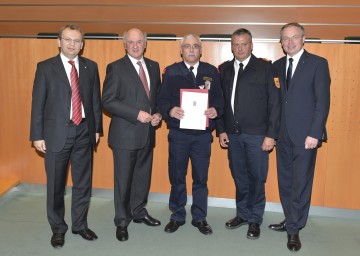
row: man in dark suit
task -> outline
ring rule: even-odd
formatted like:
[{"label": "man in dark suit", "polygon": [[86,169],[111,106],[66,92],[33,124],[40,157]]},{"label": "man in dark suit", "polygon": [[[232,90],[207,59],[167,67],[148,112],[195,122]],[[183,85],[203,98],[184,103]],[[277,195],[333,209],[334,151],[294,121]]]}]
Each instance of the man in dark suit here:
[{"label": "man in dark suit", "polygon": [[286,55],[274,63],[275,75],[275,82],[280,84],[281,90],[282,111],[279,136],[277,144],[278,183],[281,202],[285,216],[285,220],[279,224],[270,225],[269,228],[276,231],[286,231],[288,235],[287,247],[291,251],[298,251],[301,247],[299,232],[306,224],[308,217],[316,159],[317,149],[322,140],[326,140],[326,131],[325,126],[329,111],[330,101],[330,75],[327,60],[323,58],[309,53],[303,49],[305,38],[304,28],[299,23],[290,23],[283,26],[280,33],[281,44]]},{"label": "man in dark suit", "polygon": [[161,120],[161,115],[157,113],[156,98],[161,84],[159,64],[142,56],[147,45],[146,34],[135,28],[124,33],[124,46],[127,53],[124,57],[108,65],[105,78],[102,99],[104,109],[112,115],[108,140],[113,152],[115,181],[114,187],[115,217],[114,221],[117,228],[116,236],[119,241],[128,241],[128,234],[127,227],[132,220],[136,223],[143,223],[150,226],[159,226],[160,222],[150,216],[145,208],[150,187],[153,153],[153,149],[155,145],[155,128]]},{"label": "man in dark suit", "polygon": [[[165,232],[171,233],[176,231],[179,227],[185,224],[186,214],[185,206],[187,201],[186,181],[186,177],[189,158],[191,159],[193,184],[192,189],[193,203],[191,207],[192,221],[192,225],[198,228],[200,232],[206,235],[212,234],[212,230],[206,221],[207,211],[207,204],[208,190],[207,185],[208,173],[211,151],[212,134],[215,124],[214,119],[221,116],[223,111],[223,98],[220,86],[219,75],[217,69],[213,66],[207,63],[199,61],[201,54],[201,43],[200,39],[197,35],[189,34],[184,37],[181,41],[180,51],[183,61],[167,67],[163,75],[163,83],[158,102],[161,113],[166,121],[167,125],[170,130],[168,135],[169,145],[169,175],[171,186],[171,192],[169,202],[169,207],[172,212],[169,223],[165,226]],[[204,130],[186,129],[180,128],[180,120],[187,114],[180,106],[180,89],[200,89],[208,89],[208,98],[209,96],[208,109],[203,113],[209,120],[209,125]]]},{"label": "man in dark suit", "polygon": [[64,238],[68,227],[64,219],[64,193],[69,162],[71,163],[73,185],[72,190],[72,233],[81,235],[86,240],[97,240],[96,234],[88,228],[87,217],[91,194],[92,174],[92,165],[93,151],[99,139],[99,135],[102,131],[102,116],[98,68],[96,63],[78,55],[83,46],[83,34],[77,25],[71,24],[61,28],[57,40],[61,53],[55,57],[38,63],[33,88],[30,139],[38,151],[45,154],[45,166],[47,178],[47,215],[53,234],[51,241],[53,248],[61,248],[64,244]]},{"label": "man in dark suit", "polygon": [[221,77],[221,83],[225,100],[225,107],[223,117],[217,121],[217,132],[221,146],[228,149],[228,157],[231,171],[236,187],[236,217],[226,222],[225,227],[229,229],[234,229],[248,223],[247,239],[257,239],[260,235],[260,226],[262,222],[266,202],[265,197],[265,183],[267,178],[269,157],[269,153],[273,148],[277,137],[280,117],[280,93],[274,82],[271,63],[267,60],[256,58],[252,53],[253,46],[251,33],[246,29],[238,29],[232,34],[231,43],[232,51],[235,58],[231,61],[226,62],[219,66]]}]

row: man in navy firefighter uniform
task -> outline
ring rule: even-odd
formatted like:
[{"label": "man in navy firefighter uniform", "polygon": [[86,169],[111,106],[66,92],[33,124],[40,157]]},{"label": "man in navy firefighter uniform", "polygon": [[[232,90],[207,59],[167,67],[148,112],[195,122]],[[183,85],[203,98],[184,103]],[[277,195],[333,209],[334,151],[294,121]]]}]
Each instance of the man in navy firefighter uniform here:
[{"label": "man in navy firefighter uniform", "polygon": [[273,79],[272,66],[270,62],[256,57],[252,54],[253,46],[251,32],[244,28],[234,31],[231,40],[231,46],[234,57],[232,61],[224,62],[219,68],[225,101],[224,113],[221,119],[217,119],[217,131],[221,146],[228,149],[228,158],[232,176],[236,186],[236,217],[226,222],[225,227],[232,230],[248,223],[247,239],[259,239],[261,226],[266,202],[265,193],[265,183],[267,178],[269,157],[269,153],[273,148],[278,135],[280,116],[280,91]]},{"label": "man in navy firefighter uniform", "polygon": [[[188,163],[190,158],[192,166],[192,189],[193,203],[191,207],[192,221],[192,225],[198,228],[200,232],[206,235],[212,234],[212,230],[206,221],[207,211],[207,204],[208,190],[207,185],[208,173],[211,151],[211,144],[213,140],[212,132],[215,126],[215,120],[221,116],[223,111],[223,98],[220,83],[219,75],[216,67],[204,62],[200,62],[201,50],[201,43],[200,39],[197,35],[189,34],[184,37],[181,41],[180,51],[182,55],[183,61],[172,65],[166,68],[163,74],[162,86],[158,100],[158,105],[163,118],[166,122],[169,129],[168,139],[169,141],[169,175],[171,186],[171,192],[169,202],[169,207],[172,212],[169,223],[165,226],[165,232],[170,233],[174,232],[181,226],[185,224],[186,214],[185,206],[187,201],[186,178]],[[209,100],[207,110],[203,113],[209,120],[208,127],[204,130],[184,129],[180,128],[180,120],[187,114],[180,107],[180,89],[200,89],[208,89]]]}]

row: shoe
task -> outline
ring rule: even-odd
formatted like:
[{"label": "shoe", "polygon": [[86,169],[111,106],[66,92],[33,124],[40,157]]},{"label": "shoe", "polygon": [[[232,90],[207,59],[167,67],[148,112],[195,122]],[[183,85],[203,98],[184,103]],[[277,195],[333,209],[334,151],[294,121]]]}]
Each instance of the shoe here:
[{"label": "shoe", "polygon": [[193,226],[198,228],[201,233],[205,235],[209,235],[213,233],[212,229],[209,225],[206,220],[201,221],[197,222],[193,220],[191,221],[193,222],[191,222]]},{"label": "shoe", "polygon": [[299,235],[288,235],[288,237],[287,248],[291,251],[296,252],[300,250],[301,248],[301,243],[299,237]]},{"label": "shoe", "polygon": [[278,224],[273,224],[269,225],[269,229],[274,230],[272,231],[285,232],[286,230],[286,222],[285,220],[283,221]]},{"label": "shoe", "polygon": [[258,239],[260,236],[260,227],[258,223],[249,223],[249,226],[247,234],[247,238],[250,239]]},{"label": "shoe", "polygon": [[128,238],[128,234],[127,227],[117,227],[116,234],[116,236],[117,240],[122,241],[127,241],[129,237]]},{"label": "shoe", "polygon": [[181,222],[174,220],[171,219],[169,223],[166,226],[164,230],[164,231],[168,233],[172,233],[176,231],[179,227],[185,224],[185,222]]},{"label": "shoe", "polygon": [[91,240],[96,240],[98,238],[96,234],[91,230],[89,228],[85,228],[85,229],[78,231],[72,231],[73,234],[79,235],[86,240],[93,241]]},{"label": "shoe", "polygon": [[54,248],[58,249],[62,248],[65,242],[65,234],[63,233],[53,233],[52,237],[51,238],[51,244]]},{"label": "shoe", "polygon": [[161,222],[159,220],[155,219],[148,214],[145,215],[145,216],[139,219],[133,219],[134,223],[143,223],[149,226],[157,226],[161,225]]},{"label": "shoe", "polygon": [[243,225],[248,224],[248,222],[237,216],[236,217],[230,220],[225,223],[225,227],[228,229],[235,229]]}]

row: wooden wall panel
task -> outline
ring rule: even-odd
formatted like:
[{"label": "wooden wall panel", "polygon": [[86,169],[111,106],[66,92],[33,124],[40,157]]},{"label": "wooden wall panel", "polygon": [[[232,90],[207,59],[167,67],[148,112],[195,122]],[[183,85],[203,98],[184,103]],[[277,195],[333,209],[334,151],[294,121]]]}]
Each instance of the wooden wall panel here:
[{"label": "wooden wall panel", "polygon": [[[322,206],[360,209],[358,182],[360,178],[357,165],[358,151],[354,142],[360,141],[360,90],[359,86],[360,80],[360,50],[359,45],[331,44],[308,44],[306,49],[328,59],[330,66],[332,80],[331,91],[331,109],[327,127],[330,142],[324,143],[319,151],[315,177],[312,204]],[[37,154],[29,141],[30,110],[32,85],[37,62],[58,54],[56,40],[22,39],[2,39],[0,41],[0,72],[2,93],[0,97],[0,116],[2,120],[0,138],[0,178],[16,177],[22,182],[45,184],[46,181],[43,158]],[[235,190],[228,166],[226,150],[220,148],[216,136],[212,145],[212,154],[209,175],[209,195],[213,197],[226,198],[234,198]],[[95,154],[94,167],[94,188],[113,188],[113,162],[111,150],[107,144],[107,137],[110,118],[104,112],[104,132],[105,136],[100,138],[100,143]],[[164,122],[157,132],[157,139],[154,158],[151,192],[169,193],[170,189],[167,170],[168,149],[166,124]],[[92,59],[98,63],[101,81],[105,79],[106,65],[124,55],[122,41],[114,40],[87,40],[85,44],[83,55]],[[149,41],[146,56],[159,61],[161,69],[168,65],[180,60],[179,41]],[[217,65],[232,58],[229,42],[203,42],[203,55],[202,60]],[[277,183],[275,156],[273,151],[270,156],[270,165],[266,190],[268,202],[279,202]],[[276,60],[283,55],[279,43],[254,43],[254,54],[260,57]],[[188,182],[191,183],[189,174]]]},{"label": "wooden wall panel", "polygon": [[201,34],[230,34],[239,27],[245,27],[251,30],[255,38],[278,38],[279,27],[288,22],[297,21],[311,28],[306,35],[311,38],[332,39],[342,40],[346,36],[354,36],[359,35],[360,19],[360,6],[357,0],[342,1],[338,0],[326,1],[296,1],[274,0],[243,1],[227,0],[220,2],[214,0],[208,1],[201,0],[195,1],[153,1],[149,2],[144,0],[133,1],[99,0],[89,0],[61,1],[61,3],[55,3],[43,0],[32,0],[25,3],[19,0],[0,2],[0,36],[34,36],[39,32],[55,32],[65,23],[76,22],[87,32],[112,32],[121,35],[123,31],[135,26],[140,28],[149,33],[172,33],[180,37],[190,32]]}]

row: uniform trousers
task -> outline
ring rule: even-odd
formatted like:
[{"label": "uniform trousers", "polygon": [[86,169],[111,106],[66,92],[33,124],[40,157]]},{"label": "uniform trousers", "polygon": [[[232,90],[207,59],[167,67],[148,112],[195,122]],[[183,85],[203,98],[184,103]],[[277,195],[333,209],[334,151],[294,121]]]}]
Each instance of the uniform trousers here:
[{"label": "uniform trousers", "polygon": [[186,216],[185,206],[187,202],[187,197],[186,178],[189,159],[191,160],[192,172],[192,192],[193,202],[191,208],[192,219],[195,221],[202,221],[206,219],[207,214],[208,186],[207,188],[208,173],[211,151],[211,142],[213,141],[213,137],[211,133],[189,135],[177,130],[170,129],[168,136],[169,144],[169,175],[171,186],[171,190],[169,202],[169,207],[172,212],[171,219],[181,222],[185,222]]},{"label": "uniform trousers", "polygon": [[232,175],[236,188],[236,202],[237,216],[249,222],[261,224],[263,220],[263,216],[266,202],[265,195],[265,185],[267,177],[268,169],[269,153],[261,149],[265,137],[261,135],[252,135],[241,133],[243,134],[229,134],[228,156]]}]

